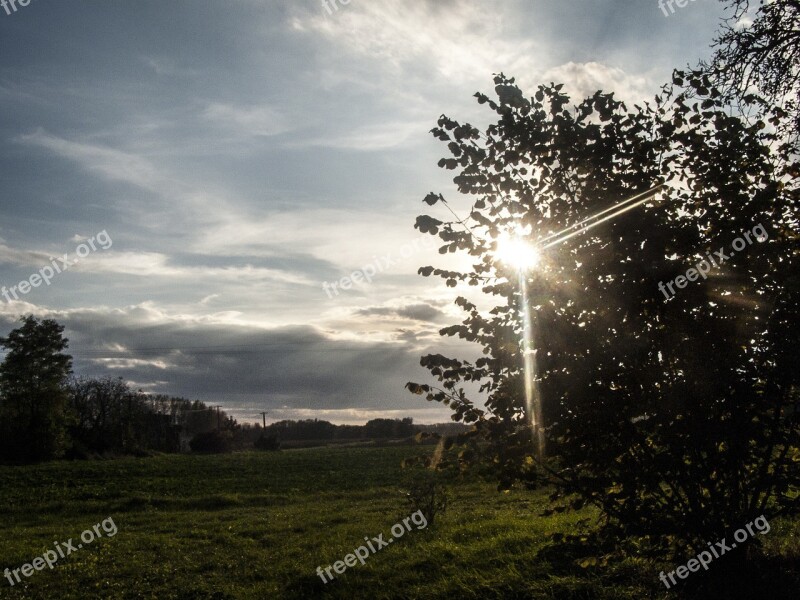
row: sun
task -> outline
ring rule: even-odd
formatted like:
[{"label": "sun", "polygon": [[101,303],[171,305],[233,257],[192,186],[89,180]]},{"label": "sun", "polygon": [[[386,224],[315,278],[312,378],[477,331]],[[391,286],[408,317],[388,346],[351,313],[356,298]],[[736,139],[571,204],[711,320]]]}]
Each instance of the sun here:
[{"label": "sun", "polygon": [[538,249],[520,236],[506,233],[501,235],[497,240],[497,248],[494,254],[494,259],[518,270],[526,271],[536,267],[541,261],[541,255]]}]

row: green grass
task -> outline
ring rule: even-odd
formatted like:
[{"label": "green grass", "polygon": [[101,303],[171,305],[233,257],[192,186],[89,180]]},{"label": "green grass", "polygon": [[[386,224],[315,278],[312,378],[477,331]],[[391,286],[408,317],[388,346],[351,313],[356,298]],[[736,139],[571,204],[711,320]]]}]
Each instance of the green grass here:
[{"label": "green grass", "polygon": [[[680,597],[659,588],[656,566],[634,558],[603,572],[579,569],[570,558],[546,554],[549,534],[573,532],[580,517],[592,516],[590,512],[541,518],[536,516],[547,503],[545,491],[498,493],[492,484],[474,479],[447,483],[452,504],[431,528],[412,531],[325,585],[315,573],[317,566],[327,567],[361,545],[365,536],[390,538],[389,528],[412,512],[400,491],[416,473],[399,468],[401,460],[430,449],[391,446],[385,448],[324,448],[267,453],[245,453],[222,456],[161,456],[145,459],[52,463],[28,467],[0,467],[0,504],[4,513],[0,528],[0,568],[18,568],[53,547],[53,541],[63,542],[111,516],[118,528],[116,537],[100,539],[13,587],[0,578],[0,598],[18,599],[125,598],[181,599],[242,598],[466,598],[631,599]],[[775,553],[797,556],[797,526],[776,525],[768,537]]]}]

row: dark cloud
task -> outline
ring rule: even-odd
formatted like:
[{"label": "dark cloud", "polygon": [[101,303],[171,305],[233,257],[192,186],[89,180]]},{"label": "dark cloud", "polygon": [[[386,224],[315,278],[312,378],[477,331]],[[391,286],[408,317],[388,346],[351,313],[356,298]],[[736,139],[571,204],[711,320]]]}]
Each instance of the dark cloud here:
[{"label": "dark cloud", "polygon": [[[144,387],[146,391],[173,394],[232,405],[247,404],[264,408],[321,409],[401,409],[407,402],[409,409],[425,404],[403,389],[409,379],[424,377],[419,361],[420,352],[407,344],[333,340],[312,326],[293,326],[266,330],[242,326],[159,319],[157,314],[146,306],[122,311],[83,310],[69,313],[47,315],[65,325],[76,374],[121,377]],[[6,334],[17,323],[6,315],[1,334]]]},{"label": "dark cloud", "polygon": [[376,316],[399,317],[405,319],[428,322],[437,322],[442,320],[445,316],[443,312],[438,308],[426,303],[419,303],[400,307],[370,307],[356,311],[356,315],[361,316]]}]

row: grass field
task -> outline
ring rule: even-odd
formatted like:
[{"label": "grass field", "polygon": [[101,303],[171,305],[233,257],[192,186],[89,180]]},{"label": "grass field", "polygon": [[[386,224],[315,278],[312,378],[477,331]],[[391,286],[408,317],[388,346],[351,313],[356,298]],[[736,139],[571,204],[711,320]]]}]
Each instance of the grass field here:
[{"label": "grass field", "polygon": [[[412,531],[325,585],[316,574],[316,567],[332,565],[363,543],[364,537],[390,536],[390,527],[412,513],[401,490],[416,474],[400,468],[400,460],[431,449],[409,447],[313,449],[214,456],[177,455],[107,461],[50,463],[31,467],[0,467],[0,504],[4,514],[0,527],[0,569],[21,567],[58,543],[79,538],[81,532],[111,516],[119,531],[114,537],[103,537],[12,587],[0,578],[0,599],[143,598],[218,599],[237,598],[479,598],[628,599],[681,597],[660,587],[657,565],[632,559],[600,574],[544,551],[549,533],[574,531],[576,521],[592,513],[536,517],[546,503],[546,493],[517,491],[501,495],[492,484],[475,479],[448,482],[451,506],[431,527]],[[774,557],[797,557],[798,528],[790,524],[775,524],[764,542]]]}]

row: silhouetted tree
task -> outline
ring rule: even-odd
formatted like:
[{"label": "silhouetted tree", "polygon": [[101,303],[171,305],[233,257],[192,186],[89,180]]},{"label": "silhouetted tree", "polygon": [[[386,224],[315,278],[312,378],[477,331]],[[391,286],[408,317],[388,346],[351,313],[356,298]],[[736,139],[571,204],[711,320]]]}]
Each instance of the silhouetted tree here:
[{"label": "silhouetted tree", "polygon": [[413,425],[413,420],[410,418],[405,418],[401,420],[380,418],[368,421],[364,427],[366,437],[370,438],[395,439],[411,437],[415,433]]},{"label": "silhouetted tree", "polygon": [[151,449],[168,451],[177,445],[174,439],[175,432],[171,431],[173,424],[171,415],[160,411],[161,406],[140,391],[136,391],[121,379],[105,378],[101,379],[79,378],[71,381],[69,385],[70,403],[75,420],[70,429],[73,445],[78,456],[84,451],[99,452],[129,453]]},{"label": "silhouetted tree", "polygon": [[229,431],[220,431],[214,430],[207,432],[198,434],[191,440],[190,445],[192,451],[198,453],[207,453],[212,454],[227,453],[232,450],[233,434]]},{"label": "silhouetted tree", "polygon": [[[502,488],[516,481],[554,483],[565,508],[594,504],[602,510],[612,545],[638,533],[650,541],[639,549],[682,551],[722,535],[762,514],[796,513],[800,507],[800,417],[795,410],[800,382],[800,269],[798,247],[798,148],[763,125],[768,118],[779,130],[787,116],[757,100],[752,123],[734,115],[705,73],[675,73],[674,83],[652,102],[630,108],[601,91],[573,107],[559,85],[540,86],[533,97],[526,97],[510,78],[496,76],[496,99],[477,93],[478,102],[491,108],[498,118],[483,131],[442,116],[432,134],[446,143],[450,154],[439,166],[457,171],[454,182],[471,203],[467,219],[447,222],[428,215],[417,217],[417,229],[441,238],[441,253],[467,253],[472,269],[465,272],[427,266],[420,269],[422,276],[438,276],[453,288],[461,281],[500,301],[488,312],[461,294],[455,303],[465,311],[464,321],[439,332],[480,345],[483,356],[474,361],[431,353],[420,361],[440,383],[440,387],[410,383],[409,390],[452,407],[454,420],[476,425],[473,439],[488,442],[462,452],[462,463],[481,456],[497,469]],[[517,273],[496,261],[497,239],[502,232],[520,229],[532,244],[660,181],[667,184],[663,203],[624,214],[545,252],[541,266],[525,275],[536,336],[536,357],[552,461],[538,461],[528,425],[523,378],[521,299]],[[658,289],[721,248],[728,256],[708,277],[682,285],[668,300]],[[769,238],[732,253],[731,242],[760,224]],[[481,403],[466,396],[464,381],[481,387]],[[445,201],[443,196],[431,193],[424,201],[432,206]]]},{"label": "silhouetted tree", "polygon": [[706,66],[715,85],[734,97],[742,98],[752,91],[759,91],[770,103],[775,103],[786,97],[790,102],[788,109],[793,115],[792,128],[795,134],[800,133],[800,3],[794,0],[759,1],[754,12],[750,11],[755,3],[750,0],[722,0],[732,8],[732,14],[724,23],[721,31],[713,43],[716,51],[710,64]]},{"label": "silhouetted tree", "polygon": [[0,369],[0,460],[23,462],[45,460],[62,456],[68,445],[67,430],[69,419],[65,385],[71,373],[71,357],[62,352],[68,347],[68,340],[62,336],[64,327],[52,320],[47,319],[40,321],[31,315],[22,319],[23,325],[13,331],[5,338],[0,338],[0,344],[8,351]]}]

